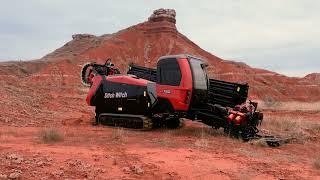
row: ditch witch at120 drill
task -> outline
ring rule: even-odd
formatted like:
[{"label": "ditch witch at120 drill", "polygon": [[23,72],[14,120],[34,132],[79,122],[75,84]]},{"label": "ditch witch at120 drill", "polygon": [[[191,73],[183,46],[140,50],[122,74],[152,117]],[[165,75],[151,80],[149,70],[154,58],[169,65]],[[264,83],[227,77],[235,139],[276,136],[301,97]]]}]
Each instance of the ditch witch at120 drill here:
[{"label": "ditch witch at120 drill", "polygon": [[[160,127],[176,128],[180,126],[180,122],[181,118],[186,118],[192,120],[196,120],[217,129],[223,127],[225,133],[231,136],[248,140],[259,137],[257,126],[260,125],[263,118],[263,114],[257,110],[257,103],[250,101],[246,104],[249,86],[246,84],[240,84],[222,81],[213,79],[209,79],[206,69],[208,65],[202,59],[189,55],[172,55],[161,57],[158,61],[156,69],[148,68],[135,65],[130,65],[127,75],[121,75],[119,70],[111,63],[110,59],[103,65],[92,63],[85,64],[81,72],[81,78],[84,85],[91,86],[86,99],[88,105],[96,107],[96,122],[105,125],[139,129],[149,129]],[[268,143],[277,143],[273,140],[269,140]]]}]

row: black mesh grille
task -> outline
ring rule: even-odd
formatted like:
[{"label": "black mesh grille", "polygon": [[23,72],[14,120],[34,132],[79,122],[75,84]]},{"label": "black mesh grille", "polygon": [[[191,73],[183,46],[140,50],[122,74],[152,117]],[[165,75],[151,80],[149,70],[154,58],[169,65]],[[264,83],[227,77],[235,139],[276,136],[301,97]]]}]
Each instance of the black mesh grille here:
[{"label": "black mesh grille", "polygon": [[223,81],[212,79],[210,79],[209,82],[210,83],[209,88],[209,103],[214,104],[219,104],[223,106],[232,107],[237,106],[235,105],[241,104],[245,102],[248,96],[248,91],[249,87],[247,84],[243,84],[233,83]]}]

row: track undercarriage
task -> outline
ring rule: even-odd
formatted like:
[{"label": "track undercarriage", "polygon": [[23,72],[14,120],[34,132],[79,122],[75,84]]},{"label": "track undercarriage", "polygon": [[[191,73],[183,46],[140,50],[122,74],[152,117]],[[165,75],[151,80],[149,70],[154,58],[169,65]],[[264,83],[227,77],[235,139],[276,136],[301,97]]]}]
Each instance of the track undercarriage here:
[{"label": "track undercarriage", "polygon": [[167,118],[153,117],[152,118],[145,116],[141,115],[123,114],[105,113],[101,113],[96,120],[96,124],[106,125],[107,126],[120,127],[132,129],[149,130],[156,128],[163,128],[161,127],[171,128],[171,129],[180,127],[182,123],[180,119],[175,117],[169,118],[168,116]]},{"label": "track undercarriage", "polygon": [[109,126],[122,127],[127,128],[138,129],[149,130],[153,128],[153,124],[152,119],[149,118],[145,116],[139,115],[123,114],[103,113],[99,115],[98,122],[100,124]]}]

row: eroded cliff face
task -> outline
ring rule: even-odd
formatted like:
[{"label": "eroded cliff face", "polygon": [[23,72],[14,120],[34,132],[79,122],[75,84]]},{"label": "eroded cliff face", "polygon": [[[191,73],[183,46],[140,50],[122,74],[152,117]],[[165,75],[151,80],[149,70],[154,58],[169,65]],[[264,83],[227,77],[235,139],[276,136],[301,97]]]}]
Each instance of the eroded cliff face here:
[{"label": "eroded cliff face", "polygon": [[102,63],[108,58],[112,58],[115,65],[125,72],[129,63],[134,63],[145,66],[151,67],[155,67],[159,57],[165,55],[186,53],[201,57],[208,62],[209,66],[208,72],[212,78],[236,82],[248,82],[250,86],[250,98],[255,99],[262,99],[270,97],[276,100],[287,101],[297,100],[302,101],[320,101],[320,92],[319,75],[310,75],[304,78],[291,78],[266,70],[253,68],[243,63],[225,60],[205,51],[178,31],[176,27],[176,12],[171,9],[160,9],[154,11],[148,19],[144,22],[130,27],[115,33],[98,36],[87,34],[77,34],[72,36],[72,40],[60,48],[38,60],[30,62],[15,63],[15,62],[7,64],[2,63],[0,73],[3,82],[7,80],[3,77],[10,75],[12,79],[16,76],[23,77],[25,81],[31,82],[33,87],[41,86],[47,84],[53,85],[57,83],[64,87],[68,87],[81,88],[79,72],[83,63],[90,61]]}]

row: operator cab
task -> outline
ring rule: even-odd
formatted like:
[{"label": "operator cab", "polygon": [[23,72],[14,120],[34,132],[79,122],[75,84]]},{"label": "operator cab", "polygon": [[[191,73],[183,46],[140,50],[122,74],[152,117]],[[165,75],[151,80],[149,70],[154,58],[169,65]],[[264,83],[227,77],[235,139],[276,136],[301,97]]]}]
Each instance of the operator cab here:
[{"label": "operator cab", "polygon": [[165,56],[160,58],[157,65],[157,87],[158,95],[164,98],[169,99],[175,110],[182,111],[187,111],[193,108],[198,108],[202,106],[207,103],[208,99],[208,91],[209,81],[206,69],[207,65],[204,61],[199,58],[193,56],[187,55],[177,55],[173,56]]}]

